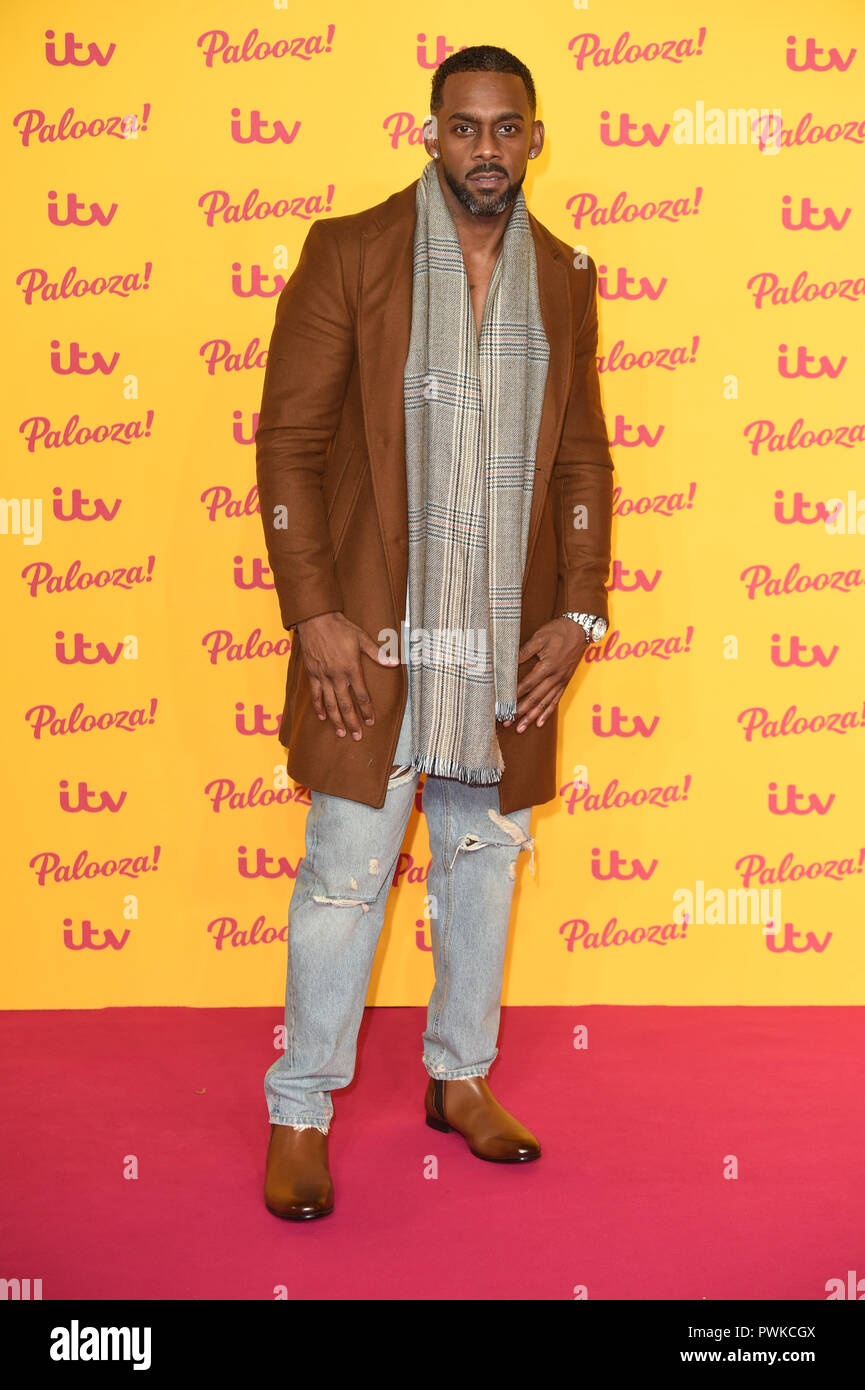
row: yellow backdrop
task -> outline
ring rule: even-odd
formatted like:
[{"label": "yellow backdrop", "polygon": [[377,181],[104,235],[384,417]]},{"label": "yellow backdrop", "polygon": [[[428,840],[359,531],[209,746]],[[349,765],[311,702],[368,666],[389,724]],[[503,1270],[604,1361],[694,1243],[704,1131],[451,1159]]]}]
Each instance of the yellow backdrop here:
[{"label": "yellow backdrop", "polygon": [[[431,70],[453,48],[487,42],[511,48],[534,73],[548,142],[524,184],[533,213],[600,266],[601,384],[618,473],[610,636],[564,698],[558,800],[535,812],[536,875],[522,856],[507,966],[505,1003],[829,1004],[862,1002],[863,829],[865,500],[861,392],[863,70],[865,27],[857,4],[664,3],[440,5],[157,3],[145,7],[68,0],[60,9],[16,0],[3,8],[7,269],[3,280],[4,488],[6,842],[4,1006],[16,1008],[147,1004],[254,1005],[282,1000],[290,880],[303,853],[304,791],[287,782],[278,731],[287,654],[256,507],[254,432],[276,299],[314,219],[374,205],[421,173]],[[377,1004],[423,1004],[433,981],[423,903],[429,845],[416,814],[403,850],[369,996]],[[768,890],[757,919],[741,921],[740,887]]]}]

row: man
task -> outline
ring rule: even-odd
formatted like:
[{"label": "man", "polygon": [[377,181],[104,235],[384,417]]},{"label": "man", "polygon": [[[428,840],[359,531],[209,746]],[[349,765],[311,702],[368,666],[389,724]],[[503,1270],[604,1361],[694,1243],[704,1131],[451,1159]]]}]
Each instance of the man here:
[{"label": "man", "polygon": [[294,273],[278,299],[256,439],[260,509],[283,625],[294,632],[280,734],[292,778],[312,788],[304,857],[290,901],[284,1051],[264,1077],[271,1128],[264,1199],[272,1213],[292,1221],[320,1217],[334,1210],[327,1149],[333,1090],[349,1085],[374,952],[420,772],[431,847],[428,883],[435,978],[423,1040],[426,1123],[462,1135],[474,1156],[514,1164],[541,1156],[537,1138],[497,1102],[485,1077],[497,1054],[503,964],[518,854],[531,849],[530,808],[556,796],[556,707],[588,644],[606,631],[613,470],[597,379],[596,269],[530,215],[521,188],[529,162],[545,141],[529,69],[506,50],[482,45],[457,52],[435,70],[425,144],[430,160],[416,182],[369,210],[313,223]]}]

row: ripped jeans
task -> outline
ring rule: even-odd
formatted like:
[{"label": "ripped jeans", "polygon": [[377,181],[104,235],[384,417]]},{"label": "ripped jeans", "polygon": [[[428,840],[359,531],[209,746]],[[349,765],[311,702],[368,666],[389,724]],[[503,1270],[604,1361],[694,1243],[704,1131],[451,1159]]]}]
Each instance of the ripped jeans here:
[{"label": "ripped jeans", "polygon": [[[333,1113],[330,1091],[347,1086],[354,1075],[357,1039],[391,883],[415,797],[419,774],[407,764],[411,754],[410,704],[408,699],[385,801],[382,809],[312,791],[306,826],[306,853],[297,873],[290,902],[285,1010],[286,1049],[267,1070],[264,1083],[270,1123],[328,1130]],[[426,776],[423,795],[432,859],[427,885],[435,982],[428,1007],[422,1058],[427,1074],[444,1079],[486,1075],[496,1057],[504,961],[518,852],[534,848],[529,832],[531,808],[500,816],[497,786],[472,786],[450,779]]]}]

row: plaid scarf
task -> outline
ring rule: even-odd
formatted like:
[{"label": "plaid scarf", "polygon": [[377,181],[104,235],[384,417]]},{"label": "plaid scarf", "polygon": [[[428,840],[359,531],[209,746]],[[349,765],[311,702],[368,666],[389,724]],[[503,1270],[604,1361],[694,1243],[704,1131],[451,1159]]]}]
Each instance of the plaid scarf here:
[{"label": "plaid scarf", "polygon": [[534,245],[522,189],[514,202],[504,233],[502,250],[491,276],[479,342],[463,257],[456,229],[439,184],[435,164],[430,160],[417,184],[414,240],[411,335],[404,373],[410,632],[409,668],[414,768],[476,785],[499,782],[504,766],[494,722],[515,717],[522,586],[535,467],[535,453],[550,352],[540,313]]}]

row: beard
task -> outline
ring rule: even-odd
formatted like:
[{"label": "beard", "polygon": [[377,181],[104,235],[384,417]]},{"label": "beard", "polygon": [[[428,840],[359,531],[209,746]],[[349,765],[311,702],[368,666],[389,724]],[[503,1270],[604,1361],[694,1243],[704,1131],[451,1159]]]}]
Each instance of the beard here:
[{"label": "beard", "polygon": [[[470,181],[460,183],[442,160],[442,171],[447,184],[463,206],[472,214],[478,216],[495,216],[507,210],[515,200],[525,179],[527,165],[517,183],[508,183],[503,191],[497,192],[490,190],[474,192]],[[492,168],[483,172],[506,174],[504,170],[499,168]]]}]

